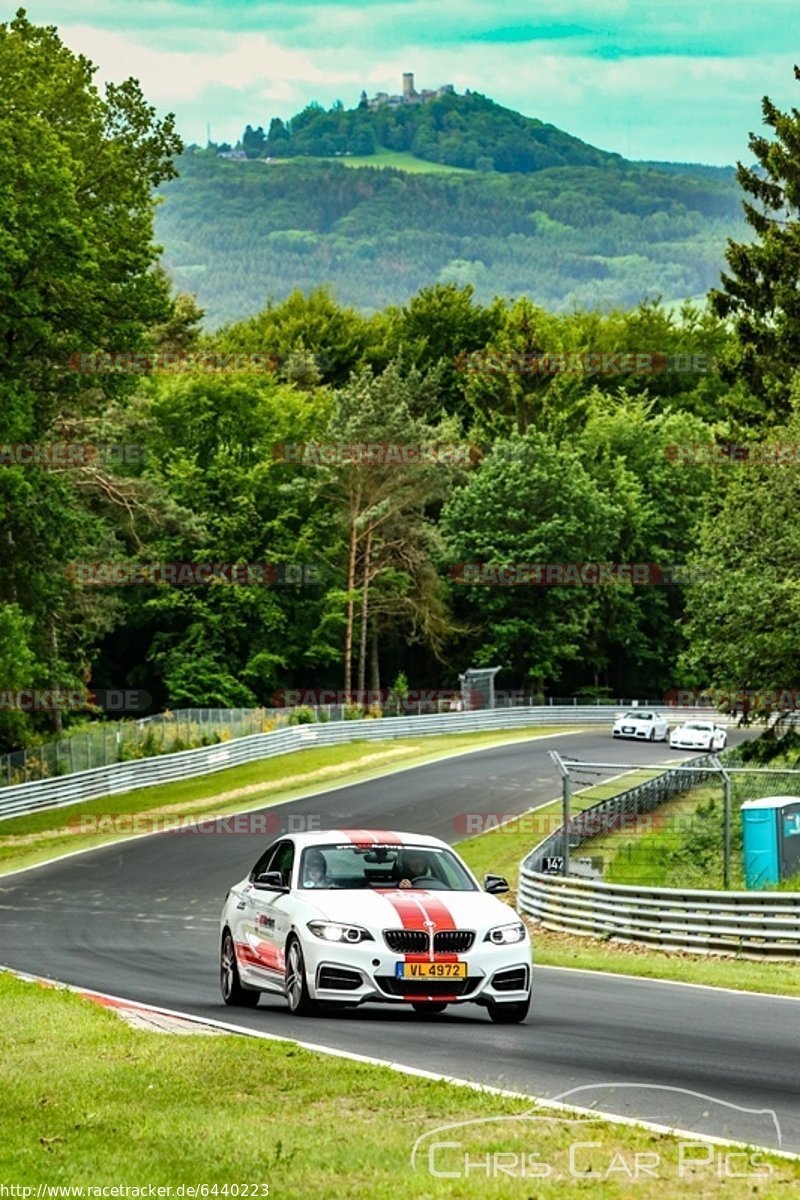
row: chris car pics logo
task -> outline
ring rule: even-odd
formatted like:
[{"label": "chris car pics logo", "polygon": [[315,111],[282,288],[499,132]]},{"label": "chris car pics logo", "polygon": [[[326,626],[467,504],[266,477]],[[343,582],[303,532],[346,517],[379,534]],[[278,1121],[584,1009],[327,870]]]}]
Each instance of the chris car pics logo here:
[{"label": "chris car pics logo", "polygon": [[[665,1085],[616,1082],[579,1086],[516,1114],[484,1117],[441,1125],[422,1133],[413,1143],[410,1156],[410,1170],[440,1179],[588,1181],[627,1184],[659,1180],[687,1188],[716,1180],[752,1179],[754,1187],[774,1174],[775,1167],[765,1159],[770,1149],[781,1150],[781,1129],[775,1110],[746,1108],[699,1092]],[[636,1089],[646,1113],[645,1128],[636,1129],[622,1143],[599,1126],[621,1115],[570,1103],[578,1094],[608,1091],[610,1103],[617,1107],[628,1089]],[[707,1123],[710,1113],[729,1135],[716,1137],[711,1131],[695,1134],[677,1126],[680,1113],[689,1125]],[[674,1136],[667,1145],[655,1144],[646,1125]]]}]

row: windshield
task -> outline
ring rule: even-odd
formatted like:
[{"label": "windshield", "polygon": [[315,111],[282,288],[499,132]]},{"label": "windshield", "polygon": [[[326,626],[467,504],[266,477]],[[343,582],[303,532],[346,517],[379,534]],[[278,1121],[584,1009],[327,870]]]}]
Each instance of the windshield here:
[{"label": "windshield", "polygon": [[683,727],[687,730],[690,730],[708,732],[712,729],[712,725],[695,722],[690,722]]},{"label": "windshield", "polygon": [[305,889],[391,889],[403,886],[425,890],[474,891],[479,890],[455,854],[445,848],[389,845],[358,846],[352,843],[332,843],[305,848],[302,854],[299,868],[298,887]]},{"label": "windshield", "polygon": [[652,720],[652,714],[644,712],[635,711],[626,713],[620,720]]}]

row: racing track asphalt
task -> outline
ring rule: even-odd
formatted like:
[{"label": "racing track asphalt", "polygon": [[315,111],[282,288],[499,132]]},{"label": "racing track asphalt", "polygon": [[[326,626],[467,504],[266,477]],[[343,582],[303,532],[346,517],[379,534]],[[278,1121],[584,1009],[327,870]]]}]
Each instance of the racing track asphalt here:
[{"label": "racing track asphalt", "polygon": [[[543,967],[534,969],[534,1003],[526,1024],[495,1027],[481,1009],[463,1006],[424,1020],[403,1009],[377,1005],[319,1018],[291,1018],[280,998],[264,997],[256,1011],[225,1009],[218,994],[218,914],[228,886],[246,874],[266,843],[263,835],[165,833],[120,843],[0,879],[0,962],[15,969],[127,998],[424,1069],[695,1131],[800,1152],[800,1001]],[[271,811],[282,816],[319,814],[322,827],[384,827],[431,833],[453,843],[463,836],[459,813],[519,813],[557,797],[560,786],[548,749],[589,760],[653,763],[675,755],[662,745],[612,742],[606,730],[513,742],[300,799]]]}]

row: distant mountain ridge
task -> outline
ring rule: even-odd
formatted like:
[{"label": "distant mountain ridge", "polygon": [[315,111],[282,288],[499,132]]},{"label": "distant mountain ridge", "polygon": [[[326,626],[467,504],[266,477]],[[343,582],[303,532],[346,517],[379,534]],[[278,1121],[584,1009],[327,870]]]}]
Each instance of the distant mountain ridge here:
[{"label": "distant mountain ridge", "polygon": [[[660,296],[666,303],[703,295],[718,282],[728,236],[740,240],[746,229],[741,219],[741,193],[728,172],[654,170],[613,156],[599,165],[553,167],[529,173],[478,172],[424,163],[408,154],[384,151],[370,158],[324,161],[301,157],[269,161],[223,161],[215,150],[187,152],[178,163],[180,177],[161,188],[164,201],[156,211],[156,237],[165,248],[164,262],[179,288],[195,293],[211,327],[259,312],[270,298],[281,300],[294,290],[330,285],[339,300],[366,312],[406,303],[419,289],[435,282],[472,283],[478,301],[525,295],[548,309],[633,307],[643,299]],[[414,168],[386,165],[395,154]]]}]

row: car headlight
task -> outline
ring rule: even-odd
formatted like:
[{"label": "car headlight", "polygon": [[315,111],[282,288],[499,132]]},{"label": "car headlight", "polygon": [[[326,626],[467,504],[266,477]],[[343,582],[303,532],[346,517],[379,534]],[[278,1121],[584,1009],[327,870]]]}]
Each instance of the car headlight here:
[{"label": "car headlight", "polygon": [[484,937],[484,941],[488,941],[498,945],[507,945],[521,942],[525,937],[525,925],[519,921],[511,924],[495,927],[489,930]]},{"label": "car headlight", "polygon": [[316,937],[329,942],[345,942],[353,944],[368,940],[374,940],[371,933],[362,927],[321,920],[307,922],[307,927]]}]

